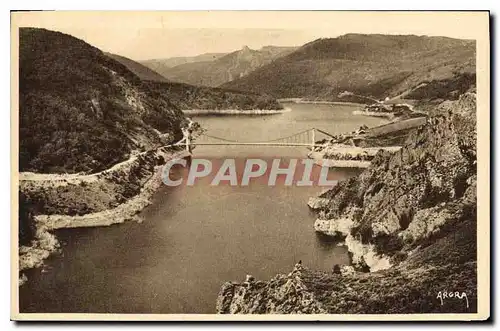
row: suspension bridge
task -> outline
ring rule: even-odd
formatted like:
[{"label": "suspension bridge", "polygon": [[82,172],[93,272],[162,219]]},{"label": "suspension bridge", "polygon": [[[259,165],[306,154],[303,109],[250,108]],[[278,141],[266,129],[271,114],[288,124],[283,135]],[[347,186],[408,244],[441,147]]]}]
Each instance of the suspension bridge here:
[{"label": "suspension bridge", "polygon": [[316,128],[312,128],[291,135],[263,141],[247,141],[237,140],[214,136],[206,133],[203,133],[194,138],[189,130],[184,130],[184,138],[175,144],[178,146],[185,146],[187,151],[191,151],[193,145],[196,146],[264,146],[287,147],[308,147],[312,148],[322,145],[317,143],[317,139],[327,138],[327,139],[336,137],[327,132]]}]

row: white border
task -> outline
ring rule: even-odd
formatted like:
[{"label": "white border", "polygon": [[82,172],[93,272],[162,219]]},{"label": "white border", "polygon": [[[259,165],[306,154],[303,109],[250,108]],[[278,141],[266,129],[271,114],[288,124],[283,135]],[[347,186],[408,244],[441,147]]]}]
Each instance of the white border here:
[{"label": "white border", "polygon": [[[1,18],[3,42],[6,50],[10,48],[9,9],[66,9],[70,10],[81,9],[129,9],[167,9],[171,10],[208,9],[258,9],[262,10],[277,9],[285,9],[290,10],[303,9],[316,10],[320,9],[353,10],[366,10],[371,9],[376,10],[391,9],[414,10],[447,10],[455,8],[458,10],[491,9],[493,14],[497,13],[498,1],[483,1],[479,0],[471,1],[456,0],[452,2],[441,2],[424,0],[408,3],[384,0],[376,1],[350,1],[342,3],[328,4],[318,0],[299,1],[291,0],[282,3],[269,1],[255,0],[250,4],[245,4],[219,0],[215,0],[208,2],[187,0],[174,4],[168,2],[145,0],[138,2],[120,2],[105,0],[90,0],[80,3],[71,3],[67,1],[44,1],[42,5],[39,1],[5,1],[0,4],[4,10],[0,11]],[[10,260],[10,237],[6,234],[10,233],[7,220],[10,219],[10,167],[7,162],[3,162],[1,175],[2,201],[1,209],[5,217],[2,223],[4,236],[2,253],[5,261]],[[4,106],[10,103],[10,73],[10,61],[9,52],[1,52],[4,73],[2,90],[1,94]],[[0,130],[4,136],[0,141],[1,150],[10,155],[10,113],[4,109]],[[5,272],[1,274],[6,294],[10,291],[10,274]],[[10,310],[10,301],[8,296],[4,294],[1,304],[4,312]],[[2,327],[11,328],[14,324],[8,323],[7,315],[2,320]],[[498,135],[494,129],[495,141],[498,147]],[[495,197],[495,204],[499,206],[500,198]],[[36,325],[31,325],[26,328],[40,328]],[[497,98],[495,97],[493,105],[497,106]],[[108,326],[112,329],[122,326]],[[491,295],[498,297],[497,293]]]}]

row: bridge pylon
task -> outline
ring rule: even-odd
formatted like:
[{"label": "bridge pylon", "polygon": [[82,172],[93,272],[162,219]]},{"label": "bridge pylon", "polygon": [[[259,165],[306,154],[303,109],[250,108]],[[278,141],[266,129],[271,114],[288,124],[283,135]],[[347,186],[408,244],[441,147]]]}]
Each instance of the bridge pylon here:
[{"label": "bridge pylon", "polygon": [[312,131],[312,134],[311,149],[314,149],[316,140],[315,134],[316,130],[315,128],[312,128],[311,133]]},{"label": "bridge pylon", "polygon": [[188,128],[183,128],[182,131],[184,137],[183,138],[185,147],[187,152],[191,153],[191,130]]}]

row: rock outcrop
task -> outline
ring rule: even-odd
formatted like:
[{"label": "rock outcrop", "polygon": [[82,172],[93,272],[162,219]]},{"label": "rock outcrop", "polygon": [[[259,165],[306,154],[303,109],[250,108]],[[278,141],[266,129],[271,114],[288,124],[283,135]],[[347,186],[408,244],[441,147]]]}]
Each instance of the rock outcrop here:
[{"label": "rock outcrop", "polygon": [[[290,313],[314,311],[332,313],[470,313],[477,311],[477,281],[476,210],[477,206],[476,183],[476,110],[474,93],[466,93],[454,102],[446,102],[432,112],[426,124],[412,132],[403,148],[395,153],[380,151],[374,159],[371,166],[358,176],[342,182],[330,190],[321,194],[318,200],[309,202],[318,211],[319,217],[315,224],[316,231],[344,238],[357,270],[338,274],[312,271],[302,267],[285,276],[280,275],[268,282],[256,282],[258,289],[249,288],[244,291],[241,284],[226,284],[219,295],[217,313]],[[465,293],[468,301],[456,298],[442,302],[437,295],[443,291]],[[287,284],[302,284],[301,293],[308,293],[307,305],[294,291],[287,291]]]},{"label": "rock outcrop", "polygon": [[227,313],[231,314],[242,313],[273,314],[293,313],[298,314],[318,314],[327,312],[320,301],[316,299],[314,293],[309,290],[308,279],[303,272],[304,268],[298,263],[290,274],[284,275],[278,275],[269,282],[247,280],[241,284],[228,282],[223,285],[220,291],[216,306],[217,313]]},{"label": "rock outcrop", "polygon": [[475,94],[464,94],[457,102],[439,107],[429,119],[426,125],[414,131],[408,139],[405,147],[392,155],[381,151],[372,161],[372,166],[358,177],[347,180],[321,196],[322,199],[329,199],[329,204],[323,207],[324,217],[331,225],[323,227],[326,234],[332,229],[338,228],[348,220],[351,225],[350,235],[364,244],[372,244],[378,253],[391,256],[405,254],[422,244],[431,237],[446,235],[445,224],[471,215],[471,210],[476,208],[475,186],[476,178],[476,131]]}]

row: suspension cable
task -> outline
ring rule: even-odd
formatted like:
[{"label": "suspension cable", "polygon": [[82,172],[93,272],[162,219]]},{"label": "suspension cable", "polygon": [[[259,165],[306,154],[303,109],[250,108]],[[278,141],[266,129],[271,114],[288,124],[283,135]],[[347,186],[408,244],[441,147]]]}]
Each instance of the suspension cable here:
[{"label": "suspension cable", "polygon": [[244,141],[232,140],[214,136],[204,133],[200,136],[205,136],[209,138],[215,139],[228,142],[237,143],[258,143],[275,142],[292,138],[307,133],[308,138],[309,136],[309,132],[315,129],[309,129],[291,135],[289,136],[282,137],[275,139],[263,141]]}]

